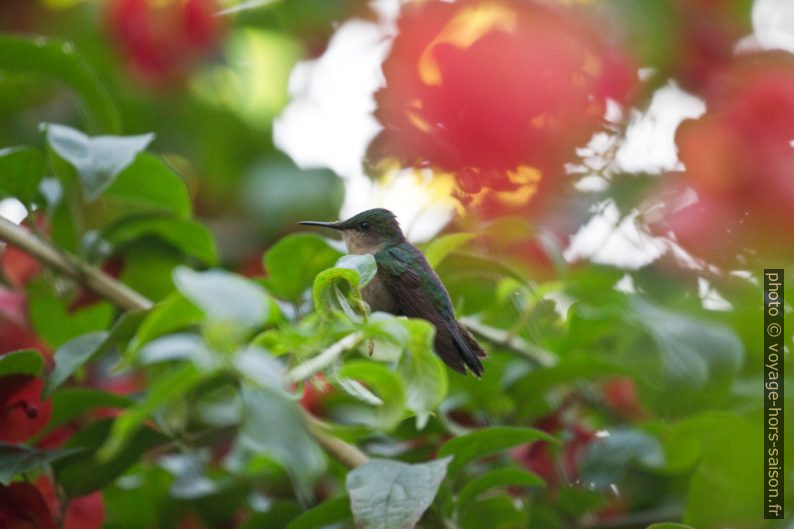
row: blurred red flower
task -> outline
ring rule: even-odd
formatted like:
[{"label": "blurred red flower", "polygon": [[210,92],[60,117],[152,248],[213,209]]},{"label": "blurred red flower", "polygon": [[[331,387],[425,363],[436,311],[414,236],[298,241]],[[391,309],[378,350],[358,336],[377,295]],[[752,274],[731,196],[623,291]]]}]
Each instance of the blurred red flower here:
[{"label": "blurred red flower", "polygon": [[734,49],[738,41],[752,31],[747,3],[740,0],[679,0],[676,4],[678,34],[672,54],[674,70],[671,74],[688,90],[699,91],[708,84],[711,78],[730,66],[735,54]]},{"label": "blurred red flower", "polygon": [[39,490],[33,484],[22,482],[16,482],[6,486],[0,484],[0,526],[4,529],[57,529],[53,519],[46,502]]},{"label": "blurred red flower", "polygon": [[0,441],[12,442],[12,443],[25,441],[40,431],[49,421],[51,414],[51,401],[41,401],[41,395],[44,385],[43,379],[28,375],[15,375],[0,376]]},{"label": "blurred red flower", "polygon": [[680,243],[694,254],[717,261],[731,261],[744,250],[760,250],[777,254],[794,249],[794,151],[794,57],[784,53],[766,53],[738,57],[730,68],[714,78],[705,93],[708,111],[701,119],[685,122],[678,130],[676,140],[681,160],[687,168],[676,188],[689,187],[696,192],[698,200],[668,215],[666,220]]},{"label": "blurred red flower", "polygon": [[216,15],[219,10],[216,0],[112,0],[107,3],[105,21],[110,34],[134,73],[144,82],[159,85],[180,80],[204,56],[216,46],[222,32],[222,18]]},{"label": "blurred red flower", "polygon": [[385,128],[369,148],[371,160],[396,159],[404,166],[429,167],[455,173],[459,190],[471,195],[485,188],[500,191],[532,190],[523,197],[526,202],[547,179],[540,176],[549,173],[562,174],[562,166],[602,123],[608,99],[625,102],[636,80],[634,69],[622,51],[604,39],[604,29],[578,9],[523,0],[464,0],[454,3],[435,1],[409,3],[404,6],[391,52],[382,67],[387,85],[376,94],[377,105],[376,116]]}]

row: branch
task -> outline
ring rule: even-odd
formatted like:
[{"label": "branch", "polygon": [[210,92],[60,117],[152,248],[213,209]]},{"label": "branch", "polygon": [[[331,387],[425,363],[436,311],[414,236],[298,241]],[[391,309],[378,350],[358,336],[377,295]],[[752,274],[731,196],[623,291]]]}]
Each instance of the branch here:
[{"label": "branch", "polygon": [[[26,252],[40,262],[55,269],[78,282],[99,296],[111,302],[123,310],[149,310],[154,306],[153,302],[96,267],[86,264],[73,255],[55,248],[51,243],[36,236],[0,215],[0,239]],[[356,446],[328,434],[319,427],[321,423],[300,407],[308,430],[319,444],[332,456],[348,467],[353,468],[369,461],[368,456]]]},{"label": "branch", "polygon": [[354,332],[344,337],[327,348],[318,355],[297,366],[286,374],[287,382],[294,383],[300,382],[309,378],[317,372],[333,363],[344,351],[351,349],[360,343],[364,338],[362,332]]},{"label": "branch", "polygon": [[99,296],[128,311],[133,310],[148,310],[154,305],[151,301],[108,275],[98,268],[82,262],[74,256],[56,249],[48,242],[37,237],[23,228],[0,216],[0,240],[4,240],[29,254],[39,261],[74,279]]},{"label": "branch", "polygon": [[514,335],[507,331],[487,325],[474,318],[468,317],[460,317],[459,320],[463,325],[476,334],[493,343],[507,348],[523,355],[539,365],[545,367],[549,367],[555,365],[557,361],[555,357],[547,351],[528,342],[520,337]]}]

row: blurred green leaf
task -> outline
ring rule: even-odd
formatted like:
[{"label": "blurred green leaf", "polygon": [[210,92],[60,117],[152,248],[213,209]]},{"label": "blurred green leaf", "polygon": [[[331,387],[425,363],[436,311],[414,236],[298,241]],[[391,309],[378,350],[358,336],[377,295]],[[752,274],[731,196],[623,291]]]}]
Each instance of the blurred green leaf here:
[{"label": "blurred green leaf", "polygon": [[158,157],[146,152],[140,152],[131,164],[119,172],[116,178],[103,194],[103,202],[121,210],[127,215],[140,211],[169,212],[180,218],[185,219],[189,217],[192,208],[187,188],[184,181],[176,174]]},{"label": "blurred green leaf", "polygon": [[138,350],[134,360],[143,365],[149,365],[157,363],[179,360],[190,362],[205,369],[214,365],[212,354],[206,346],[203,339],[196,334],[184,333],[177,333],[159,337],[147,343]]},{"label": "blurred green leaf", "polygon": [[684,523],[700,529],[715,529],[728,526],[754,528],[763,526],[762,517],[758,515],[759,507],[757,499],[763,496],[763,482],[757,455],[764,453],[762,430],[736,414],[713,411],[692,416],[676,424],[668,434],[664,447],[670,470],[680,471],[696,465],[690,481],[684,513]]},{"label": "blurred green leaf", "polygon": [[264,265],[267,272],[266,286],[275,295],[293,301],[297,300],[301,294],[312,286],[315,276],[327,268],[331,267],[342,254],[328,244],[326,240],[316,234],[302,233],[295,233],[282,238],[271,247],[264,255]]},{"label": "blurred green leaf", "polygon": [[56,348],[73,338],[94,331],[103,330],[110,326],[113,316],[114,308],[107,302],[101,301],[75,310],[70,312],[67,302],[54,294],[49,286],[40,278],[29,283],[27,287],[27,297],[30,317],[34,328],[39,336],[51,347]]},{"label": "blurred green leaf", "polygon": [[73,387],[69,388],[60,388],[51,395],[52,407],[52,414],[48,426],[50,430],[80,416],[86,412],[98,408],[125,408],[134,403],[130,398],[101,390],[87,387]]},{"label": "blurred green leaf", "polygon": [[495,488],[518,487],[545,487],[545,481],[539,476],[520,468],[509,467],[492,470],[466,482],[457,497],[457,503],[464,509],[473,503],[481,494]]},{"label": "blurred green leaf", "polygon": [[159,301],[173,293],[176,289],[172,279],[174,269],[184,263],[185,259],[181,252],[168,243],[155,238],[145,237],[126,244],[119,249],[123,263],[123,267],[120,279],[131,288],[152,300]]},{"label": "blurred green leaf", "polygon": [[134,160],[138,153],[144,150],[154,138],[153,134],[133,136],[100,136],[90,137],[77,130],[67,126],[49,123],[45,125],[47,140],[54,151],[76,169],[80,177],[83,196],[89,203],[96,200],[113,182],[120,172],[129,166]]},{"label": "blurred green leaf", "polygon": [[[266,238],[273,238],[282,232],[295,230],[295,223],[302,220],[336,219],[345,194],[344,180],[328,169],[301,169],[286,156],[272,155],[255,163],[245,171],[240,187],[237,191],[242,208]],[[295,43],[271,33],[268,37],[268,45],[277,47],[280,53],[290,53],[290,48]],[[257,53],[256,60],[261,61],[267,57]],[[249,34],[253,42],[260,39],[254,34]],[[250,75],[248,68],[245,75]],[[249,53],[255,53],[252,49]],[[268,64],[268,68],[274,65]]]},{"label": "blurred green leaf", "polygon": [[[297,502],[288,500],[276,500],[268,503],[267,508],[264,512],[254,511],[250,516],[238,529],[289,529],[289,525],[292,520],[296,520],[303,512]],[[322,526],[314,525],[309,525],[309,529],[322,529]]]},{"label": "blurred green leaf", "polygon": [[212,234],[203,224],[195,221],[169,217],[148,216],[144,217],[130,217],[122,219],[105,230],[102,238],[115,247],[122,245],[146,236],[154,236],[174,246],[184,254],[193,257],[209,265],[217,264],[218,254]]},{"label": "blurred green leaf", "polygon": [[512,497],[505,495],[497,495],[469,504],[463,511],[460,518],[461,529],[482,529],[484,520],[487,520],[487,527],[495,529],[511,529],[519,527],[524,527],[528,518],[528,511],[520,507]]},{"label": "blurred green leaf", "polygon": [[354,379],[367,385],[375,391],[383,404],[377,406],[374,420],[377,427],[387,431],[395,427],[404,417],[406,402],[405,390],[402,382],[398,376],[383,365],[372,361],[360,360],[347,362],[339,372],[337,377]]},{"label": "blurred green leaf", "polygon": [[12,147],[0,149],[0,196],[5,195],[14,197],[27,205],[34,201],[39,184],[45,174],[45,162],[43,154],[39,150],[29,147]]},{"label": "blurred green leaf", "polygon": [[266,322],[269,310],[269,302],[265,291],[255,283],[241,276],[222,270],[212,270],[204,272],[197,272],[184,267],[179,267],[174,272],[174,282],[181,293],[203,311],[210,320],[224,321],[246,327],[254,327],[262,325]]},{"label": "blurred green leaf", "polygon": [[352,515],[350,505],[350,499],[346,496],[340,497],[325,501],[309,510],[302,513],[291,521],[286,527],[286,529],[321,529],[331,526],[336,527],[339,522],[343,522],[352,519]]},{"label": "blurred green leaf", "polygon": [[122,315],[109,332],[97,331],[85,334],[73,339],[59,347],[54,353],[55,367],[48,377],[43,394],[45,397],[49,395],[87,362],[97,358],[119,342],[126,342],[132,337],[145,314],[140,311],[131,311]]},{"label": "blurred green leaf", "polygon": [[406,407],[416,414],[416,421],[417,429],[423,429],[427,422],[432,411],[437,407],[447,394],[448,384],[446,368],[434,351],[433,346],[434,328],[428,321],[412,319],[401,322],[410,330],[410,342],[400,359],[398,369],[405,383],[406,401]]},{"label": "blurred green leaf", "polygon": [[326,468],[324,454],[305,428],[298,405],[282,391],[268,387],[256,388],[243,387],[242,392],[244,416],[240,431],[239,443],[251,450],[269,455],[285,469],[290,477],[300,498],[310,498],[312,486]]},{"label": "blurred green leaf", "polygon": [[130,449],[128,444],[134,442],[134,436],[140,429],[143,422],[158,408],[176,397],[182,396],[201,382],[206,375],[192,364],[183,364],[162,374],[148,386],[147,391],[139,402],[125,410],[122,414],[117,417],[109,434],[97,452],[96,456],[102,464],[108,464],[121,453]]},{"label": "blurred green leaf", "polygon": [[81,98],[83,105],[82,109],[89,121],[89,125],[94,129],[117,133],[120,129],[120,118],[111,97],[100,79],[76,51],[72,43],[56,39],[39,36],[31,37],[15,36],[6,34],[0,36],[0,70],[8,72],[42,74],[61,80],[71,87]]},{"label": "blurred green leaf", "polygon": [[33,349],[23,349],[9,352],[0,356],[0,376],[12,374],[37,375],[40,373],[44,365],[41,353],[37,350]]},{"label": "blurred green leaf", "polygon": [[427,259],[429,264],[434,268],[440,263],[451,253],[467,243],[478,235],[475,233],[456,233],[437,237],[423,248],[423,252]]},{"label": "blurred green leaf", "polygon": [[13,479],[17,475],[39,469],[57,460],[67,456],[75,452],[75,449],[68,448],[43,451],[30,446],[10,444],[5,442],[0,441],[0,485],[8,485]]},{"label": "blurred green leaf", "polygon": [[597,489],[608,489],[615,486],[620,486],[631,465],[637,465],[643,468],[660,468],[664,462],[664,453],[661,445],[657,439],[651,435],[638,429],[627,427],[617,427],[607,431],[608,435],[598,438],[588,446],[579,463],[582,480]]},{"label": "blurred green leaf", "polygon": [[666,522],[667,523],[655,523],[648,526],[647,529],[696,529],[688,525],[683,524]]},{"label": "blurred green leaf", "polygon": [[203,315],[200,309],[193,304],[178,292],[174,292],[164,300],[158,303],[146,315],[128,348],[128,352],[135,352],[148,342],[164,334],[201,322]]},{"label": "blurred green leaf", "polygon": [[101,461],[94,457],[98,448],[109,440],[113,420],[100,420],[76,432],[67,442],[65,447],[79,449],[79,452],[59,460],[53,465],[57,482],[70,498],[79,497],[109,485],[128,468],[137,462],[148,450],[170,441],[167,437],[147,427],[140,429],[129,439],[129,443],[125,450],[119,451],[107,460]]},{"label": "blurred green leaf", "polygon": [[720,402],[726,395],[744,360],[744,347],[732,330],[725,326],[687,316],[655,305],[639,298],[634,298],[631,302],[632,312],[628,318],[651,336],[659,351],[662,379],[660,388],[655,376],[648,381],[650,388],[657,386],[661,406],[669,413],[700,409]]},{"label": "blurred green leaf", "polygon": [[447,457],[421,464],[409,464],[396,461],[374,459],[349,472],[346,479],[346,485],[351,501],[351,507],[357,526],[362,529],[412,529],[433,501],[440,485],[446,474],[446,470],[451,458]]},{"label": "blurred green leaf", "polygon": [[500,452],[518,445],[541,441],[556,442],[555,438],[548,434],[537,429],[505,426],[497,426],[474,431],[465,435],[453,438],[442,445],[438,452],[439,456],[455,456],[449,468],[449,473],[452,477],[458,472],[470,461]]},{"label": "blurred green leaf", "polygon": [[48,376],[45,389],[43,393],[45,397],[49,395],[95,354],[99,348],[105,341],[110,333],[103,331],[95,331],[75,338],[64,344],[55,351],[55,367],[52,373]]}]

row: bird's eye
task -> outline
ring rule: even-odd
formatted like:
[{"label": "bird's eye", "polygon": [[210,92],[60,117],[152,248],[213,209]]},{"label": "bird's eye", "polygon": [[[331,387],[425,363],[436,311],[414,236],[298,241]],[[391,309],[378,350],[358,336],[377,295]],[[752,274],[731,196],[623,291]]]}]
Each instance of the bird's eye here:
[{"label": "bird's eye", "polygon": [[370,223],[366,221],[364,221],[360,223],[360,228],[365,231],[369,230],[370,226]]}]

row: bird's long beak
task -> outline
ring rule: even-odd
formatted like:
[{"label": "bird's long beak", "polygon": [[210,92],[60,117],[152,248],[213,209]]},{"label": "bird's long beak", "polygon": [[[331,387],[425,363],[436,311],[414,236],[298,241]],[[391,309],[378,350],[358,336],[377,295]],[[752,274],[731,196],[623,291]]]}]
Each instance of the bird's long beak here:
[{"label": "bird's long beak", "polygon": [[297,224],[303,225],[324,227],[338,230],[342,230],[341,222],[329,222],[307,221],[301,221]]}]

